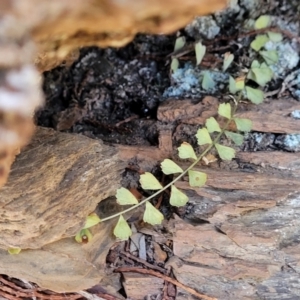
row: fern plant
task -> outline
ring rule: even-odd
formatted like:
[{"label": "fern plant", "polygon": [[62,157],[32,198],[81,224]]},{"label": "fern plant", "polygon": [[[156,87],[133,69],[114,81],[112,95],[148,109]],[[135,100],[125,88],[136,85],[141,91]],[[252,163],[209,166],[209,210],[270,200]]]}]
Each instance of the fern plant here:
[{"label": "fern plant", "polygon": [[[235,116],[237,108],[241,100],[247,99],[253,103],[258,104],[262,102],[264,98],[264,94],[262,88],[272,79],[273,73],[269,66],[278,62],[278,55],[273,51],[267,51],[261,50],[269,40],[275,40],[279,41],[281,37],[278,35],[270,32],[265,35],[258,35],[251,44],[251,48],[258,53],[258,60],[253,61],[247,73],[242,75],[237,78],[229,77],[229,83],[228,88],[232,98],[234,101],[230,103],[223,103],[218,106],[218,117],[226,120],[222,127],[214,116],[207,119],[204,126],[198,130],[196,136],[198,145],[204,147],[204,151],[197,157],[194,148],[188,143],[184,142],[178,149],[178,156],[182,159],[187,159],[192,161],[191,165],[185,170],[172,160],[168,158],[161,162],[161,166],[162,172],[166,175],[174,175],[175,177],[171,182],[164,186],[157,180],[153,174],[146,172],[140,176],[140,181],[141,187],[145,190],[155,191],[152,195],[140,201],[127,189],[123,187],[117,190],[116,197],[118,204],[123,205],[133,205],[123,211],[100,220],[98,216],[94,214],[88,216],[84,227],[75,237],[76,241],[83,243],[87,241],[91,238],[91,234],[88,228],[95,225],[100,222],[104,222],[110,219],[118,217],[118,221],[114,229],[114,235],[121,240],[127,240],[132,233],[130,227],[124,217],[124,214],[142,205],[145,205],[143,220],[152,225],[160,224],[164,218],[161,212],[150,203],[150,200],[154,198],[164,191],[170,188],[170,205],[179,207],[187,204],[188,198],[185,193],[176,187],[175,183],[187,175],[191,187],[201,187],[205,185],[208,175],[204,172],[195,171],[194,168],[213,148],[215,148],[221,160],[232,160],[235,156],[235,150],[231,147],[225,146],[220,143],[221,136],[225,136],[238,146],[242,145],[244,138],[243,133],[251,131],[252,125],[252,120],[241,118]],[[195,52],[198,65],[204,57],[206,49],[200,42],[195,44]],[[255,23],[255,28],[260,29],[269,26],[271,20],[269,16],[261,16]],[[226,53],[224,57],[223,71],[226,71],[235,58],[232,53]],[[175,47],[175,51],[183,47],[185,43],[185,39],[181,37],[176,40]],[[173,58],[171,62],[171,71],[175,72],[179,66],[179,62],[177,58]],[[232,131],[228,129],[231,123],[235,123],[236,131]],[[251,81],[255,81],[259,88],[254,88],[250,85]],[[202,82],[202,86],[207,86],[206,82]],[[207,80],[204,75],[203,81]]]},{"label": "fern plant", "polygon": [[[237,145],[241,145],[244,136],[238,132],[245,132],[250,131],[252,124],[250,120],[235,117],[235,112],[240,99],[237,99],[233,106],[229,103],[223,103],[218,106],[218,116],[226,119],[226,123],[222,128],[214,117],[207,119],[204,127],[198,130],[196,135],[197,141],[199,146],[205,146],[205,150],[197,157],[193,148],[189,143],[184,142],[178,149],[178,154],[181,159],[191,159],[193,162],[185,171],[171,159],[165,159],[161,164],[162,172],[167,175],[178,174],[170,183],[163,187],[153,174],[146,172],[140,176],[140,181],[141,187],[145,190],[157,191],[140,202],[137,199],[129,190],[122,187],[118,189],[116,194],[117,202],[121,205],[131,205],[133,206],[121,212],[100,220],[95,214],[88,216],[86,223],[83,229],[76,237],[77,242],[83,242],[91,237],[88,228],[100,222],[103,222],[113,218],[119,217],[117,224],[114,230],[114,235],[121,240],[125,240],[129,238],[132,233],[130,227],[123,216],[127,212],[140,206],[145,204],[145,209],[143,217],[143,221],[153,225],[160,224],[164,218],[161,212],[152,205],[149,201],[167,189],[170,189],[170,204],[177,207],[183,206],[188,202],[188,198],[183,191],[179,190],[175,185],[176,181],[180,180],[183,176],[188,175],[190,187],[201,187],[206,184],[207,176],[204,172],[192,170],[206,154],[207,155],[212,148],[216,149],[219,156],[222,160],[231,160],[235,155],[235,150],[230,147],[219,144],[220,138],[224,135],[231,140]],[[238,133],[227,130],[228,126],[231,122],[235,122]],[[217,136],[213,139],[210,136],[217,132]]]}]

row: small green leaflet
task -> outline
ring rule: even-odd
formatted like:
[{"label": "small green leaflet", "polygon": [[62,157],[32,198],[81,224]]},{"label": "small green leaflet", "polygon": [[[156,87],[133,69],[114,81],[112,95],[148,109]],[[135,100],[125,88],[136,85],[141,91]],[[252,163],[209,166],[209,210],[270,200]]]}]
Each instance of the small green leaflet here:
[{"label": "small green leaflet", "polygon": [[223,67],[223,72],[225,72],[231,64],[232,63],[234,59],[234,55],[229,52],[226,52],[224,56]]},{"label": "small green leaflet", "polygon": [[234,118],[234,120],[236,124],[238,130],[241,131],[246,132],[250,132],[252,128],[252,121],[248,119],[242,118]]},{"label": "small green leaflet", "polygon": [[139,179],[142,188],[145,190],[157,190],[162,189],[162,185],[159,182],[154,176],[154,175],[148,172],[146,172],[140,176],[140,181]]},{"label": "small green leaflet", "polygon": [[171,188],[170,205],[178,207],[183,206],[187,203],[189,199],[188,198],[184,193],[179,190],[173,185],[172,184]]},{"label": "small green leaflet", "polygon": [[195,153],[193,148],[192,147],[189,143],[183,142],[179,148],[178,147],[179,157],[182,159],[197,159],[197,157]]},{"label": "small green leaflet", "polygon": [[207,119],[205,124],[207,129],[209,133],[217,132],[221,132],[221,129],[218,123],[214,117],[209,117],[211,118]]},{"label": "small green leaflet", "polygon": [[8,253],[12,255],[15,255],[20,253],[21,252],[21,248],[17,247],[11,247],[13,248],[8,248]]},{"label": "small green leaflet", "polygon": [[238,133],[231,132],[229,131],[225,131],[225,133],[226,137],[232,140],[237,146],[241,146],[243,144],[244,136]]},{"label": "small green leaflet", "polygon": [[277,63],[279,59],[278,52],[275,50],[270,50],[268,51],[261,51],[259,52],[260,54],[264,59],[268,65],[272,65]]},{"label": "small green leaflet", "polygon": [[143,221],[153,225],[161,224],[161,223],[164,218],[163,214],[157,209],[148,201],[149,202],[146,202],[144,215],[143,217]]},{"label": "small green leaflet", "polygon": [[116,197],[117,199],[117,203],[121,205],[133,205],[138,204],[138,201],[134,195],[127,189],[123,187],[122,187],[118,189],[117,190]]},{"label": "small green leaflet", "polygon": [[192,187],[199,187],[203,186],[206,182],[207,178],[207,175],[205,173],[197,171],[191,170],[188,171],[189,179],[189,185]]},{"label": "small green leaflet", "polygon": [[173,58],[171,62],[171,70],[174,74],[176,72],[179,66],[179,62],[177,58]]},{"label": "small green leaflet", "polygon": [[258,51],[269,41],[269,39],[267,35],[259,35],[257,36],[256,36],[255,40],[252,41],[251,45],[250,45],[253,50]]},{"label": "small green leaflet", "polygon": [[245,85],[245,77],[243,76],[241,77],[239,77],[235,79],[236,85],[236,90],[239,91],[244,89]]},{"label": "small green leaflet", "polygon": [[237,92],[236,83],[233,77],[231,76],[229,76],[229,89],[230,93],[235,94]]},{"label": "small green leaflet", "polygon": [[270,40],[274,42],[279,42],[283,40],[283,37],[281,33],[271,32],[269,32],[267,33]]},{"label": "small green leaflet", "polygon": [[260,16],[256,21],[254,26],[255,28],[256,29],[262,29],[267,27],[270,26],[271,22],[271,17],[268,15],[264,15]]},{"label": "small green leaflet", "polygon": [[186,39],[183,35],[182,37],[178,37],[175,42],[174,51],[177,51],[184,47],[184,46],[186,42]]},{"label": "small green leaflet", "polygon": [[229,103],[223,103],[219,105],[218,109],[218,113],[219,115],[224,117],[228,119],[232,118],[231,117],[231,107]]},{"label": "small green leaflet", "polygon": [[226,160],[230,160],[235,157],[235,150],[229,147],[218,144],[215,144],[215,146],[221,159]]},{"label": "small green leaflet", "polygon": [[92,235],[88,228],[84,229],[82,229],[75,237],[76,242],[81,243],[85,243],[89,242],[92,238]]},{"label": "small green leaflet", "polygon": [[256,60],[254,60],[251,64],[251,69],[255,68],[259,68],[260,67],[260,63]]},{"label": "small green leaflet", "polygon": [[271,81],[273,76],[273,72],[266,64],[262,64],[259,68],[252,68],[248,74],[248,79],[251,79],[258,83],[259,85],[263,87],[264,86],[269,82]]},{"label": "small green leaflet", "polygon": [[183,171],[183,169],[174,162],[173,161],[169,159],[165,159],[161,164],[161,167],[164,174],[169,175],[169,174],[182,173]]},{"label": "small green leaflet", "polygon": [[198,143],[198,145],[212,144],[212,141],[208,131],[206,128],[201,128],[203,129],[198,129],[196,136]]},{"label": "small green leaflet", "polygon": [[121,240],[128,240],[132,233],[131,229],[128,224],[127,222],[121,214],[120,216],[117,224],[115,227],[113,232],[116,237]]},{"label": "small green leaflet", "polygon": [[199,42],[195,44],[196,61],[196,62],[198,66],[201,62],[205,54],[206,50],[206,46],[205,46],[201,44],[203,43]]},{"label": "small green leaflet", "polygon": [[216,85],[214,81],[208,71],[206,71],[203,76],[202,83],[202,88],[207,91],[208,90],[210,90],[216,87],[214,86]]},{"label": "small green leaflet", "polygon": [[84,225],[83,229],[89,228],[96,225],[97,224],[101,222],[100,218],[98,216],[96,213],[93,213],[89,215],[86,219],[85,225]]},{"label": "small green leaflet", "polygon": [[264,94],[261,90],[252,88],[248,86],[246,86],[246,93],[247,99],[249,99],[252,103],[257,104],[259,104],[263,102],[264,98]]}]

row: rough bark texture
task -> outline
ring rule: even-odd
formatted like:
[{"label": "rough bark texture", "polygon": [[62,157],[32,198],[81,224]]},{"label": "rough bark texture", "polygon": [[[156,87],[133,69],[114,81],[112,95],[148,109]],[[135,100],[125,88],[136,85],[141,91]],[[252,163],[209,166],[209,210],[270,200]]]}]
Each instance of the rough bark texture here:
[{"label": "rough bark texture", "polygon": [[[299,132],[300,125],[300,121],[290,116],[292,112],[300,109],[300,105],[298,101],[291,99],[282,99],[275,101],[271,101],[265,100],[263,104],[257,105],[249,103],[242,105],[240,105],[236,114],[237,117],[250,119],[253,123],[252,130],[254,131],[274,133],[283,133],[290,134]],[[206,119],[213,116],[217,117],[218,99],[209,96],[204,98],[199,104],[193,104],[191,100],[186,100],[178,101],[170,99],[161,105],[158,110],[157,119],[163,122],[169,122],[179,120],[183,123],[197,125],[201,125],[205,123]]]},{"label": "rough bark texture", "polygon": [[81,228],[87,215],[92,212],[100,201],[114,194],[119,185],[121,171],[124,165],[120,164],[115,148],[103,145],[100,141],[93,140],[83,136],[60,133],[50,129],[38,128],[33,140],[16,159],[8,182],[0,192],[0,203],[1,211],[0,230],[1,236],[0,247],[6,249],[10,247],[31,248],[39,248],[46,244],[59,240],[65,237],[74,236]]},{"label": "rough bark texture", "polygon": [[[299,244],[300,212],[299,207],[300,192],[299,163],[299,154],[289,154],[290,163],[286,165],[286,154],[273,153],[271,158],[268,153],[263,153],[258,161],[258,153],[243,153],[238,157],[245,163],[252,164],[253,169],[250,173],[240,169],[234,171],[203,169],[197,170],[207,172],[208,180],[205,188],[190,188],[187,182],[180,182],[176,185],[182,189],[188,189],[189,200],[193,208],[193,213],[188,216],[191,225],[177,218],[174,225],[174,253],[177,257],[170,262],[178,280],[206,294],[222,299],[296,299],[299,295]],[[178,299],[184,299],[184,291],[178,291]],[[295,160],[295,165],[291,168],[289,164]]]}]

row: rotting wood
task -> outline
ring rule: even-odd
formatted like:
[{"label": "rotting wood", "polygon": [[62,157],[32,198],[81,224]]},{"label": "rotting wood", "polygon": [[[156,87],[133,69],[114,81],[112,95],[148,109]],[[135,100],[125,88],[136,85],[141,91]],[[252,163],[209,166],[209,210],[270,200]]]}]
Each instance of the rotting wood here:
[{"label": "rotting wood", "polygon": [[[239,105],[237,112],[235,116],[237,117],[250,119],[253,123],[252,130],[254,131],[274,133],[283,133],[290,134],[299,132],[300,124],[300,120],[295,119],[290,116],[294,110],[300,110],[300,105],[298,101],[291,99],[281,99],[279,100],[267,100],[263,103],[259,105],[249,104],[251,103]],[[217,116],[218,102],[213,101],[214,97],[205,97],[200,103],[195,104],[190,100],[184,100],[180,101],[176,100],[169,100],[161,105],[158,110],[157,116],[158,120],[165,122],[172,122],[179,121],[183,123],[194,125],[203,125],[208,117]],[[180,109],[181,104],[183,108]]]},{"label": "rotting wood", "polygon": [[194,124],[192,120],[196,119],[198,124],[203,124],[207,118],[216,115],[219,103],[218,99],[210,96],[206,96],[202,101],[196,104],[191,100],[176,100],[170,99],[162,103],[159,107],[157,113],[157,119],[162,122],[174,122],[176,121],[184,123]]},{"label": "rotting wood", "polygon": [[145,275],[132,272],[127,272],[123,273],[123,275],[124,279],[123,284],[126,294],[128,298],[137,299],[144,299],[145,296],[150,295],[155,295],[160,294],[163,287],[164,280],[147,274]]},{"label": "rotting wood", "polygon": [[272,151],[274,152],[267,152],[260,151],[258,152],[241,152],[237,153],[237,159],[243,162],[250,163],[262,167],[270,167],[274,169],[281,170],[286,172],[290,171],[293,175],[293,176],[300,175],[300,152],[293,153],[283,152]]},{"label": "rotting wood", "polygon": [[115,148],[104,145],[99,141],[93,140],[83,136],[60,133],[50,129],[39,128],[32,141],[16,159],[7,185],[0,190],[0,205],[1,209],[0,224],[1,237],[0,247],[4,249],[11,247],[19,247],[23,249],[31,248],[35,249],[65,237],[74,236],[83,225],[86,216],[94,210],[100,201],[114,194],[119,185],[121,172],[124,166],[120,162]]},{"label": "rotting wood", "polygon": [[[180,282],[223,300],[240,299],[279,299],[297,297],[300,283],[299,276],[296,280],[295,274],[299,272],[298,256],[299,246],[298,238],[300,231],[300,187],[299,174],[300,166],[296,163],[291,169],[291,164],[294,156],[296,162],[299,157],[298,153],[282,153],[272,152],[273,161],[264,153],[259,161],[259,153],[239,153],[244,162],[259,162],[256,171],[249,172],[239,169],[232,171],[221,169],[194,168],[206,172],[208,176],[207,184],[202,188],[191,188],[184,180],[175,184],[180,188],[185,189],[189,197],[189,202],[193,207],[192,212],[185,217],[192,225],[178,218],[174,222],[174,252],[176,256],[169,262],[177,278]],[[179,290],[177,299],[183,299],[186,292]],[[288,156],[290,160],[289,165],[287,159],[280,165],[280,159]],[[264,161],[264,167],[259,166],[261,161]]]}]

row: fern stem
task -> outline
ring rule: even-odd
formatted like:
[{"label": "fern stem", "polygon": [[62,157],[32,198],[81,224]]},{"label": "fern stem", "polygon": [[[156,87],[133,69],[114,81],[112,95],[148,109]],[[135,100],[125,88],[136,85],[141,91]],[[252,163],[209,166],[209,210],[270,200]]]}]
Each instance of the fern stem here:
[{"label": "fern stem", "polygon": [[237,108],[238,102],[239,104],[239,100],[238,98],[237,102],[234,107],[231,118],[227,121],[224,127],[214,140],[200,155],[190,166],[174,179],[169,183],[161,189],[156,192],[139,203],[129,208],[115,214],[102,219],[101,218],[101,222],[104,222],[111,219],[115,218],[132,210],[142,205],[148,201],[152,199],[170,187],[177,181],[187,174],[187,172],[197,165],[202,158],[212,149],[222,136],[232,120]]}]

